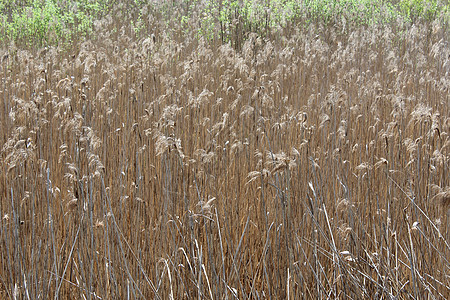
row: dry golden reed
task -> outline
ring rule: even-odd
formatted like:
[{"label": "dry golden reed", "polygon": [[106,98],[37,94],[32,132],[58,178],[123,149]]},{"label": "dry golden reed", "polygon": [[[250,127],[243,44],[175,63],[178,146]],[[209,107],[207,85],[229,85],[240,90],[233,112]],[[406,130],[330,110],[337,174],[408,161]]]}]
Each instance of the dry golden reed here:
[{"label": "dry golden reed", "polygon": [[71,50],[51,47],[37,51],[2,49],[0,99],[0,216],[0,298],[119,299],[213,299],[426,298],[446,298],[450,295],[449,264],[449,108],[448,43],[442,40],[442,28],[417,25],[405,31],[402,40],[391,29],[378,26],[357,29],[348,35],[331,28],[323,29],[312,24],[283,37],[262,38],[251,34],[238,50],[228,44],[220,45],[186,32],[175,23],[172,36],[161,32],[156,20],[148,13],[142,16],[156,28],[151,36],[139,40],[128,27],[112,31],[113,20],[107,16],[97,28],[98,39],[77,42]]}]

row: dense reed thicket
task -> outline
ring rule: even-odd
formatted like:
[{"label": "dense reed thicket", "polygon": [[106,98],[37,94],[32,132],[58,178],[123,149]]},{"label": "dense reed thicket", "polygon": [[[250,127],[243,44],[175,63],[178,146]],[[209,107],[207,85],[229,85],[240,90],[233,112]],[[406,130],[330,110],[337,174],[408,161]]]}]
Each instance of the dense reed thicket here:
[{"label": "dense reed thicket", "polygon": [[53,298],[58,299],[355,299],[438,299],[450,296],[449,203],[449,125],[450,54],[447,28],[437,21],[404,26],[401,33],[386,25],[362,26],[350,32],[314,23],[288,27],[264,38],[252,33],[241,37],[241,45],[203,38],[173,22],[173,32],[166,34],[150,11],[147,19],[153,34],[140,39],[132,29],[112,30],[115,18],[108,16],[96,25],[96,39],[75,41],[72,48],[49,47],[29,50],[11,44],[0,52],[0,198],[0,298],[23,299]]}]

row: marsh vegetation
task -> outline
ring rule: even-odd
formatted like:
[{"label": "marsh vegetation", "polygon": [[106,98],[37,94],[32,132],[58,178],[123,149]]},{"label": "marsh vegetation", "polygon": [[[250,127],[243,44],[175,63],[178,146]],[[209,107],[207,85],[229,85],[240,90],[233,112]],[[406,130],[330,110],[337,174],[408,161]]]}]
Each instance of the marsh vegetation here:
[{"label": "marsh vegetation", "polygon": [[[446,299],[450,294],[449,203],[449,124],[450,53],[448,41],[448,3],[436,1],[387,1],[377,6],[373,1],[266,1],[178,1],[146,3],[139,1],[59,1],[67,10],[49,0],[37,19],[40,25],[24,25],[29,31],[20,30],[20,22],[32,21],[38,1],[15,1],[15,8],[1,3],[2,19],[0,57],[0,298],[5,299],[346,299]],[[43,18],[46,6],[55,9],[48,19]]]}]

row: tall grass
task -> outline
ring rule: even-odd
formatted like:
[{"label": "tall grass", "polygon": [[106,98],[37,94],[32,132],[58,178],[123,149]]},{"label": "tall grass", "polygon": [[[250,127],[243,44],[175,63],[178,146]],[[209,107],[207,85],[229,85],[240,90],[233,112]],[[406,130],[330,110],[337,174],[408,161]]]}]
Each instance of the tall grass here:
[{"label": "tall grass", "polygon": [[114,31],[121,18],[119,12],[97,24],[95,40],[78,41],[71,49],[51,47],[31,51],[12,45],[1,50],[0,171],[0,298],[18,299],[56,298],[61,299],[197,299],[408,298],[446,298],[450,295],[448,210],[449,206],[449,54],[447,28],[437,21],[405,26],[400,33],[388,26],[359,27],[350,33],[317,24],[281,29],[280,34],[262,38],[254,33],[240,38],[241,48],[217,39],[209,40],[171,20],[172,32],[163,31],[165,24],[151,12],[141,17],[148,22],[149,35],[141,39],[129,25]]}]

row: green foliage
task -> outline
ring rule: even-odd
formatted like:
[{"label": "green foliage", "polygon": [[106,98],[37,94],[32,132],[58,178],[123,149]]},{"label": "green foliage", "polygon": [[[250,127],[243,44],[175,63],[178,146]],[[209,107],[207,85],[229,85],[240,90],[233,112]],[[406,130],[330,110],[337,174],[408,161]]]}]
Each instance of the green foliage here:
[{"label": "green foliage", "polygon": [[311,21],[322,22],[327,25],[332,24],[343,24],[349,26],[358,26],[371,25],[383,23],[387,23],[396,18],[398,14],[390,1],[362,0],[332,0],[305,0],[304,13]]},{"label": "green foliage", "polygon": [[251,31],[263,37],[276,32],[290,24],[297,24],[301,26],[313,22],[342,28],[342,32],[350,32],[354,27],[388,23],[400,19],[406,24],[422,21],[432,21],[439,18],[448,24],[450,11],[448,3],[440,0],[271,0],[264,1],[253,0],[185,0],[154,2],[143,0],[128,0],[124,1],[110,0],[0,0],[0,41],[12,40],[32,46],[40,46],[48,44],[67,43],[72,39],[91,35],[94,21],[99,20],[111,12],[114,7],[123,13],[124,20],[119,20],[128,26],[139,36],[144,35],[148,25],[142,15],[143,10],[150,11],[165,19],[169,31],[173,30],[173,21],[186,33],[193,32],[209,40],[217,39],[224,43],[231,42],[237,47]]},{"label": "green foliage", "polygon": [[443,5],[439,5],[438,1],[434,0],[431,1],[427,0],[401,0],[398,4],[399,10],[408,20],[412,22],[416,22],[420,18],[430,21],[438,17],[441,12],[447,10],[448,13],[448,4],[444,6]]},{"label": "green foliage", "polygon": [[[280,26],[286,26],[287,22],[293,19],[298,12],[299,5],[299,1],[286,0],[282,1],[262,1],[248,0],[244,1],[232,0],[212,1],[210,0],[201,8],[204,21],[200,23],[209,27],[206,30],[209,34],[213,34],[224,42],[228,42],[234,38],[245,35],[250,32],[255,32],[263,36],[267,34],[271,29]],[[201,31],[206,29],[202,26]]]},{"label": "green foliage", "polygon": [[142,19],[142,15],[140,12],[136,20],[135,21],[131,20],[131,25],[134,31],[136,36],[140,36],[140,35],[143,31],[145,27],[144,22]]},{"label": "green foliage", "polygon": [[93,21],[99,18],[105,14],[114,1],[110,0],[88,0],[68,1],[46,0],[13,0],[9,1],[0,1],[0,41],[11,40],[31,46],[40,46],[49,44],[68,43],[74,35],[79,35],[83,36],[90,33],[92,30]]},{"label": "green foliage", "polygon": [[21,11],[11,8],[5,8],[12,12],[9,17],[7,15],[8,21],[4,19],[3,25],[4,27],[3,31],[6,36],[12,39],[40,45],[48,43],[54,43],[59,38],[67,33],[62,26],[63,22],[61,13],[59,8],[50,0],[42,1],[34,0],[30,5],[25,7]]},{"label": "green foliage", "polygon": [[308,23],[313,22],[322,23],[326,26],[337,26],[348,32],[354,27],[389,23],[397,19],[403,19],[407,23],[412,23],[420,19],[431,21],[443,16],[445,21],[448,21],[449,6],[441,3],[437,0],[402,0],[396,4],[391,0],[378,1],[374,0],[280,0],[265,1],[247,0],[240,1],[234,0],[228,0],[216,1],[208,0],[203,8],[204,14],[208,18],[206,23],[209,27],[214,20],[216,24],[216,31],[223,42],[227,42],[236,35],[245,35],[249,32],[255,32],[262,36],[273,30],[277,32],[279,28],[293,22]]}]

